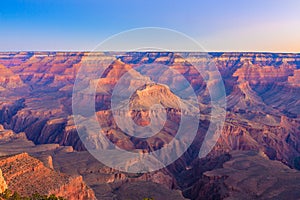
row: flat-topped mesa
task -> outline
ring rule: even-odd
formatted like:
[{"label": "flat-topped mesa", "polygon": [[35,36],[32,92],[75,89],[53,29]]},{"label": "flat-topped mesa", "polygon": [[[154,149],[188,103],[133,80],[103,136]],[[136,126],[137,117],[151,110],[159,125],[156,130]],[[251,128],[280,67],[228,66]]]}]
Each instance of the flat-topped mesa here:
[{"label": "flat-topped mesa", "polygon": [[160,112],[167,112],[167,115],[174,114],[181,112],[180,105],[180,99],[174,94],[170,90],[166,85],[156,84],[146,84],[138,89],[130,98],[129,105],[130,113],[133,120],[138,124],[142,126],[148,126],[151,122],[150,115],[153,114],[157,116]]},{"label": "flat-topped mesa", "polygon": [[23,196],[29,196],[37,192],[40,194],[47,195],[55,194],[57,196],[61,196],[67,199],[76,200],[95,199],[94,193],[83,181],[81,176],[71,176],[61,173],[54,171],[54,170],[44,166],[42,162],[37,159],[30,156],[26,153],[22,153],[17,155],[0,157],[0,168],[3,172],[3,176],[7,184],[9,189],[17,192]]},{"label": "flat-topped mesa", "polygon": [[180,108],[179,101],[180,99],[174,94],[173,94],[167,86],[159,84],[145,84],[144,86],[140,88],[131,96],[130,101],[130,109],[133,110],[149,110],[153,105],[158,104],[159,104],[166,108],[175,109],[179,110]]}]

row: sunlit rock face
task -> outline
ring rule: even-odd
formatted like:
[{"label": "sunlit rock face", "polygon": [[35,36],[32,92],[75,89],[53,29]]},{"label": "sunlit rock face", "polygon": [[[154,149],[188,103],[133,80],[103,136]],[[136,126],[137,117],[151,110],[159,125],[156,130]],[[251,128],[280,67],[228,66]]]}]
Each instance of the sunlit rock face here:
[{"label": "sunlit rock face", "polygon": [[0,193],[2,193],[7,189],[7,185],[2,173],[2,171],[0,168]]},{"label": "sunlit rock face", "polygon": [[38,194],[49,195],[54,194],[58,196],[62,196],[68,199],[74,200],[77,199],[95,199],[93,191],[86,186],[81,177],[71,177],[65,174],[59,173],[51,169],[44,166],[42,162],[30,156],[26,153],[18,154],[18,155],[2,157],[0,160],[0,167],[3,171],[3,175],[8,185],[9,189],[18,193],[24,196],[30,196],[36,192],[40,193]]}]

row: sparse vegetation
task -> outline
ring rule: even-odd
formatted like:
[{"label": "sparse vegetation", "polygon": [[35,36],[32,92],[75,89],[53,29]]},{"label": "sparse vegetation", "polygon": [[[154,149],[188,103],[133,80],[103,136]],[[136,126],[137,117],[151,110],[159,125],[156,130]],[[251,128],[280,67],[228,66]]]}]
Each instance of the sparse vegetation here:
[{"label": "sparse vegetation", "polygon": [[42,194],[35,193],[29,197],[26,197],[22,196],[16,192],[13,193],[13,192],[7,189],[2,193],[0,195],[0,200],[67,200],[62,197],[57,197],[54,195],[53,194],[49,196],[45,195],[40,195]]}]

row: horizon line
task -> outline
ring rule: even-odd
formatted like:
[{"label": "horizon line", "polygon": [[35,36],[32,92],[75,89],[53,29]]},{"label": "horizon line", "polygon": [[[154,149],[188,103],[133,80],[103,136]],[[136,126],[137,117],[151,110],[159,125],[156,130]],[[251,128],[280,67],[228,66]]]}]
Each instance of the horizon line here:
[{"label": "horizon line", "polygon": [[119,53],[134,52],[138,53],[139,52],[143,52],[148,53],[146,52],[161,53],[163,52],[174,53],[172,52],[177,53],[251,53],[276,54],[300,54],[300,50],[299,52],[294,52],[282,51],[284,52],[278,51],[188,51],[190,50],[184,51],[153,51],[149,50],[145,51],[124,51],[120,50],[120,51],[115,50],[101,51],[97,51],[89,50],[91,51],[85,50],[0,50],[0,53],[13,53],[20,52],[18,53],[25,52],[32,52],[36,53],[41,52],[39,53],[46,52],[65,53],[90,53],[94,52],[101,53]]}]

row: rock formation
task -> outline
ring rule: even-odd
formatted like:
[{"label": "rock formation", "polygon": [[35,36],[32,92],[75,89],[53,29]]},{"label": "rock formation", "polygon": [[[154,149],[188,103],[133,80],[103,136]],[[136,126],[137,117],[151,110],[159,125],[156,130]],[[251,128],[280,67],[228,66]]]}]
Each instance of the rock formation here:
[{"label": "rock formation", "polygon": [[18,192],[21,196],[30,196],[36,192],[40,194],[49,195],[54,194],[71,200],[75,200],[79,199],[83,200],[88,199],[95,199],[93,191],[89,188],[85,184],[80,176],[74,177],[69,176],[65,174],[59,173],[51,169],[44,166],[42,162],[30,156],[26,153],[10,156],[0,157],[0,167],[3,172],[3,176],[10,190]]},{"label": "rock formation", "polygon": [[7,189],[7,185],[2,173],[2,171],[0,168],[0,193],[2,193]]}]

